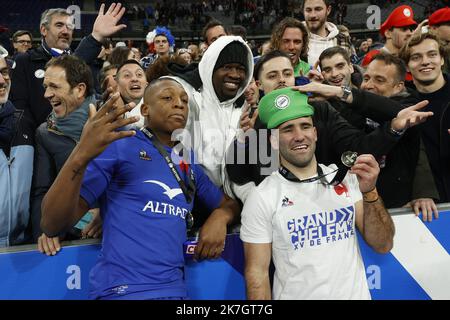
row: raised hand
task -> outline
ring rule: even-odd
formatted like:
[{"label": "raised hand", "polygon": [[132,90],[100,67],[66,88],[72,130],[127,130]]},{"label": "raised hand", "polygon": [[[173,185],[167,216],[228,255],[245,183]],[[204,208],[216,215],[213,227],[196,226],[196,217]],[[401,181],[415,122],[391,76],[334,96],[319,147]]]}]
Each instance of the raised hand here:
[{"label": "raised hand", "polygon": [[357,157],[355,164],[351,168],[350,172],[357,175],[358,183],[359,181],[359,186],[361,193],[365,193],[371,191],[376,187],[376,183],[377,179],[380,169],[378,163],[372,154],[364,154]]},{"label": "raised hand", "polygon": [[135,132],[134,130],[122,131],[117,131],[117,129],[138,121],[139,117],[136,116],[124,119],[123,116],[126,112],[131,111],[136,105],[132,102],[126,105],[119,104],[119,93],[117,92],[111,96],[109,99],[97,112],[94,105],[90,104],[89,118],[85,125],[81,136],[79,145],[77,147],[77,151],[85,161],[89,161],[104,151],[107,146],[114,141],[122,138],[134,136]]},{"label": "raised hand", "polygon": [[319,60],[317,60],[317,61],[314,65],[314,66],[306,75],[312,83],[313,82],[322,83],[324,82],[324,78],[321,72],[319,70],[318,72],[319,64]]},{"label": "raised hand", "polygon": [[[254,106],[247,105],[242,109],[242,114],[240,118],[240,128],[245,132],[249,129],[253,129],[257,118],[259,113],[256,105]],[[256,109],[252,111],[253,107],[254,108]],[[250,118],[250,113],[252,113],[251,116]]]},{"label": "raised hand", "polygon": [[325,82],[324,81],[324,79],[321,73],[317,70],[311,69],[307,74],[308,79],[312,82],[321,83]]},{"label": "raised hand", "polygon": [[95,21],[93,26],[92,35],[97,41],[102,42],[104,38],[108,37],[125,28],[127,26],[124,24],[117,25],[120,20],[125,12],[125,8],[119,3],[112,3],[105,14],[104,12],[105,4],[100,5],[99,13]]},{"label": "raised hand", "polygon": [[428,19],[423,20],[421,23],[418,24],[416,28],[413,32],[413,36],[414,34],[418,34],[422,33],[422,29],[423,27],[428,25]]}]

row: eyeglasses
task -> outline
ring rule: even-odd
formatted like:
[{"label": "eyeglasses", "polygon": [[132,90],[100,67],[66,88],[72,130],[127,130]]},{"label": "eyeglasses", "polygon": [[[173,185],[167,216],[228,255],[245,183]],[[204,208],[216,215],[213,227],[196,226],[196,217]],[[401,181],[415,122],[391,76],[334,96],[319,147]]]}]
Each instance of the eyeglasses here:
[{"label": "eyeglasses", "polygon": [[0,69],[0,73],[3,77],[4,78],[9,78],[10,76],[10,71],[8,67]]},{"label": "eyeglasses", "polygon": [[26,44],[27,45],[31,45],[32,41],[26,40],[18,40],[14,42],[17,43],[18,43],[22,45]]}]

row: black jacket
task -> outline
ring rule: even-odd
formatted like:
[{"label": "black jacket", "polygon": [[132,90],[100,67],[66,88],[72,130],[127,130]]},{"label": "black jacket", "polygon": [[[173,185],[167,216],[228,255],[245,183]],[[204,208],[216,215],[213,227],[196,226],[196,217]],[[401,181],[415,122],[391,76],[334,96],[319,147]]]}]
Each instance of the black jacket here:
[{"label": "black jacket", "polygon": [[[439,198],[434,182],[428,162],[421,146],[420,135],[420,130],[417,126],[407,130],[396,145],[387,153],[377,158],[380,165],[380,172],[377,182],[377,189],[383,200],[387,208],[402,207],[410,201],[414,199],[423,198]],[[414,105],[420,101],[413,90],[390,99],[375,95],[364,91],[352,90],[359,97],[366,96],[365,102],[363,102],[370,111],[365,114],[370,116],[370,122],[367,121],[365,116],[355,113],[352,109],[342,103],[333,103],[333,105],[350,123],[366,132],[372,132],[377,125],[389,125],[389,121],[386,121],[385,116],[392,119],[402,109],[408,106]],[[381,113],[385,113],[384,117]]]},{"label": "black jacket", "polygon": [[98,59],[97,57],[90,65],[94,83],[94,87],[96,94],[102,94],[101,85],[99,81],[100,79],[99,80],[100,71],[102,70],[104,62],[106,62],[102,59]]},{"label": "black jacket", "polygon": [[56,178],[61,169],[77,143],[74,139],[67,136],[60,132],[48,128],[47,123],[42,123],[38,128],[36,132],[35,143],[35,149],[33,177],[31,192],[31,208],[30,206],[32,236],[35,243],[42,232],[40,228],[41,212],[41,205],[43,198]]},{"label": "black jacket", "polygon": [[15,109],[13,104],[9,101],[0,106],[0,149],[3,149],[9,146],[14,134],[14,130],[15,120],[14,115]]},{"label": "black jacket", "polygon": [[428,100],[429,104],[422,109],[425,111],[431,111],[435,114],[424,123],[420,125],[422,137],[439,194],[440,198],[440,202],[450,202],[450,134],[447,132],[450,127],[450,77],[444,74],[446,84],[440,89],[432,93],[418,93],[421,100]]},{"label": "black jacket", "polygon": [[[24,133],[33,138],[37,127],[46,120],[51,111],[51,106],[47,99],[44,98],[43,77],[46,63],[53,57],[43,49],[41,44],[38,48],[28,50],[26,53],[18,55],[16,59],[16,65],[11,74],[12,79],[10,96],[11,100],[17,109],[24,110],[24,120],[23,127]],[[87,64],[91,64],[96,58],[101,50],[101,44],[90,35],[81,41],[74,54],[84,60]]]}]

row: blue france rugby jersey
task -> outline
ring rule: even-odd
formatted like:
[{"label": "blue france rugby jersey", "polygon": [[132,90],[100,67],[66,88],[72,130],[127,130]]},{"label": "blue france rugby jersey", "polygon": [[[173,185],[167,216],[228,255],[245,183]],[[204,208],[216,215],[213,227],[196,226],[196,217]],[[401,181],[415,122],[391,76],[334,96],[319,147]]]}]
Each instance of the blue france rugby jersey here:
[{"label": "blue france rugby jersey", "polygon": [[[102,248],[99,258],[90,275],[90,298],[119,299],[123,298],[140,299],[149,299],[161,297],[187,297],[183,273],[184,260],[183,253],[183,243],[186,239],[186,214],[192,209],[193,203],[188,204],[182,191],[164,159],[148,138],[138,130],[136,136],[119,140],[113,143],[100,155],[88,164],[81,190],[81,195],[91,208],[98,199],[103,220],[103,235]],[[218,207],[223,196],[222,192],[211,182],[200,166],[195,164],[188,167],[194,170],[197,195],[196,199],[212,210]],[[180,169],[179,162],[173,161],[180,175],[188,182],[186,171]],[[171,148],[165,148],[171,155]]]}]

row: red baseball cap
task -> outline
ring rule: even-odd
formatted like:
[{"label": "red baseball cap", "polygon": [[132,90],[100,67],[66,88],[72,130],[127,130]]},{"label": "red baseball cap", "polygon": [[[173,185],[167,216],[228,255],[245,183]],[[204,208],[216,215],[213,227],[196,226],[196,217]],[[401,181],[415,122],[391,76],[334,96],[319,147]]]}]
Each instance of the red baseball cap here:
[{"label": "red baseball cap", "polygon": [[450,9],[449,7],[445,7],[438,10],[431,14],[428,19],[429,21],[428,23],[430,26],[437,25],[447,22],[450,22]]},{"label": "red baseball cap", "polygon": [[414,19],[414,13],[411,7],[407,5],[402,5],[393,10],[383,24],[381,25],[380,30],[381,35],[384,36],[385,31],[390,29],[393,27],[404,27],[413,25],[417,25],[417,23]]}]

